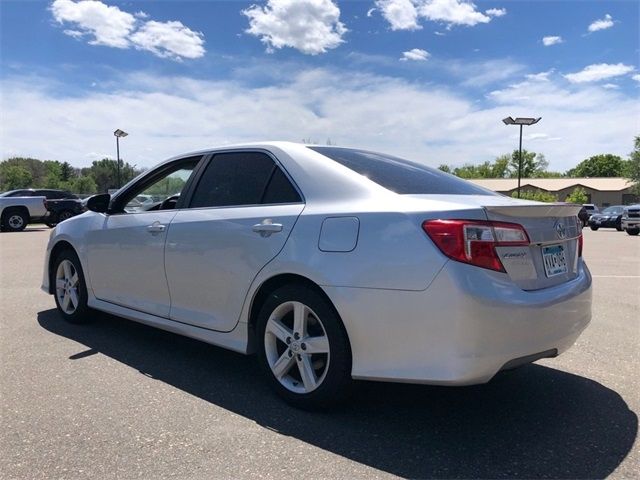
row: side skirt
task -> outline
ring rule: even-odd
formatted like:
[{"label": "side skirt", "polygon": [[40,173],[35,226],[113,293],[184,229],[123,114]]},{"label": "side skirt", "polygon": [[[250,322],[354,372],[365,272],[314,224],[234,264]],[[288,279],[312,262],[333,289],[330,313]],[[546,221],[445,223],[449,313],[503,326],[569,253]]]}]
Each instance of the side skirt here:
[{"label": "side skirt", "polygon": [[195,339],[240,353],[248,354],[248,324],[242,322],[237,324],[234,330],[225,333],[194,326],[174,321],[164,318],[141,312],[107,302],[93,298],[89,298],[88,303],[89,307],[130,320],[150,326]]}]

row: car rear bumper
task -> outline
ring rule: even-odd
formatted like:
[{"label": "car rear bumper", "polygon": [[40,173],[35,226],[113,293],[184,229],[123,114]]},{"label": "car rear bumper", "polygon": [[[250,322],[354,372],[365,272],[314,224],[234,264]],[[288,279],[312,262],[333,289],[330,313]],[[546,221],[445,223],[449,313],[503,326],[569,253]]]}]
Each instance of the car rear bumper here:
[{"label": "car rear bumper", "polygon": [[353,358],[352,376],[363,379],[450,385],[468,385],[488,382],[499,370],[513,367],[520,363],[557,355],[570,347],[591,320],[591,274],[581,261],[577,278],[560,285],[537,291],[525,291],[514,285],[504,274],[449,261],[426,291],[419,292],[331,287],[324,287],[343,318],[351,343]]}]

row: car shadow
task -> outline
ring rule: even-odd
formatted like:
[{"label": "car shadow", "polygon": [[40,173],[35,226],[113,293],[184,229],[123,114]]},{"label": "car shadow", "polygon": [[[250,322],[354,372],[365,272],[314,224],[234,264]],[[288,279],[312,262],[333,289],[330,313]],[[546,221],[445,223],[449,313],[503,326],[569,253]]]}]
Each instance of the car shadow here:
[{"label": "car shadow", "polygon": [[269,429],[298,439],[354,461],[403,477],[422,478],[602,478],[612,473],[632,448],[638,430],[638,418],[616,392],[592,380],[544,366],[532,365],[499,375],[487,385],[455,388],[361,382],[350,402],[337,410],[325,413],[313,413],[292,409],[274,396],[263,381],[254,359],[190,339],[107,315],[99,315],[92,324],[79,326],[68,324],[52,309],[38,313],[38,323],[49,332],[74,340],[86,346],[67,361],[77,361],[96,353],[101,353],[138,370],[141,374],[164,382],[211,403],[248,418]]}]

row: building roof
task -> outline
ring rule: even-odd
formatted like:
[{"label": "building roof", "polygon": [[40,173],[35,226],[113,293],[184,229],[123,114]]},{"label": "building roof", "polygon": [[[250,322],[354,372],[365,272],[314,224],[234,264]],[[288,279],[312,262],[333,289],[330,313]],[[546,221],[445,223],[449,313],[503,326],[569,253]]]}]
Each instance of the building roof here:
[{"label": "building roof", "polygon": [[[538,179],[530,178],[521,178],[521,187],[529,186],[544,190],[551,192],[563,190],[569,188],[580,186],[599,191],[621,191],[631,187],[633,183],[627,179],[619,177],[610,177],[606,178],[542,178]],[[494,191],[505,192],[517,189],[517,178],[510,178],[504,179],[470,179],[471,182]]]}]

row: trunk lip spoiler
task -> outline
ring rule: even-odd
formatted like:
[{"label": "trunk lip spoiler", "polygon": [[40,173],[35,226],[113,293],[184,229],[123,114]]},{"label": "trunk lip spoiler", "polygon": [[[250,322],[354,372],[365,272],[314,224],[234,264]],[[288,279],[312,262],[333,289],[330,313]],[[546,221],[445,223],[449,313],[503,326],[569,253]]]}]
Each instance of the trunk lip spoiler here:
[{"label": "trunk lip spoiler", "polygon": [[506,205],[484,206],[485,211],[509,217],[527,217],[532,218],[555,217],[563,217],[576,216],[582,207],[576,204],[554,203],[542,204],[512,205]]}]

